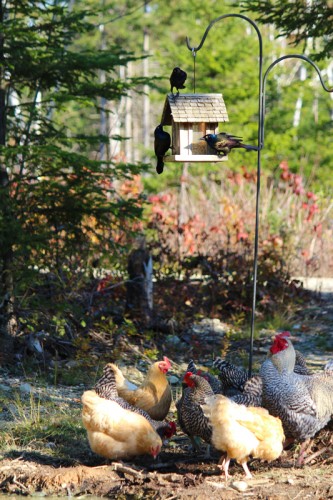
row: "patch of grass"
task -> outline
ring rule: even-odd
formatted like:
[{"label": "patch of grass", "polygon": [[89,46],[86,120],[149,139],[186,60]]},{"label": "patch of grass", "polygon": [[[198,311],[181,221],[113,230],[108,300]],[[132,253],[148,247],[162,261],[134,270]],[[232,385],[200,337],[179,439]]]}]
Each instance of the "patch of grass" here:
[{"label": "patch of grass", "polygon": [[292,317],[289,311],[278,312],[273,315],[261,320],[256,320],[255,325],[255,329],[257,337],[262,335],[265,331],[274,332],[282,331],[287,330],[291,330],[293,325]]},{"label": "patch of grass", "polygon": [[38,452],[52,460],[57,459],[67,463],[74,463],[83,459],[90,451],[85,432],[81,422],[81,408],[64,408],[60,405],[51,401],[43,401],[38,397],[31,394],[29,399],[23,399],[16,393],[11,411],[14,420],[3,427],[0,438],[0,456],[4,457],[19,452]]}]

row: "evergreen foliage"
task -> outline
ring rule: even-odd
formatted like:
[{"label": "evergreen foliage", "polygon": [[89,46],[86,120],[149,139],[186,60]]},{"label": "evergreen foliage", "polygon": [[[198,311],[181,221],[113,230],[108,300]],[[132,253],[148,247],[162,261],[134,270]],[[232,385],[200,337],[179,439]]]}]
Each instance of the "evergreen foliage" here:
[{"label": "evergreen foliage", "polygon": [[333,14],[333,8],[332,3],[326,0],[317,0],[313,1],[303,0],[295,0],[291,2],[285,2],[261,0],[244,0],[240,5],[247,11],[251,11],[258,14],[257,21],[263,24],[272,24],[277,28],[277,37],[285,37],[289,39],[290,44],[297,46],[302,44],[303,48],[308,47],[314,60],[320,60],[331,57],[333,46],[333,38],[331,25]]},{"label": "evergreen foliage", "polygon": [[[109,262],[115,252],[120,233],[126,229],[126,220],[134,220],[141,215],[141,199],[122,196],[115,188],[117,181],[127,178],[146,167],[116,162],[111,158],[107,161],[100,161],[100,147],[110,139],[98,132],[98,119],[102,98],[115,103],[131,89],[146,81],[142,77],[125,80],[118,77],[118,68],[136,60],[135,55],[116,44],[109,44],[107,50],[81,44],[80,38],[98,33],[96,2],[91,10],[70,2],[13,0],[1,3],[2,36],[0,49],[1,69],[0,79],[1,89],[0,113],[2,117],[0,138],[1,174],[0,218],[0,297],[6,297],[11,305],[16,297],[23,308],[27,308],[45,274],[52,277],[52,286],[64,291],[70,275],[72,292],[85,274],[92,261],[107,256]],[[2,310],[2,333],[6,333],[6,322],[13,311]],[[102,70],[105,75],[104,79],[99,78]]]}]

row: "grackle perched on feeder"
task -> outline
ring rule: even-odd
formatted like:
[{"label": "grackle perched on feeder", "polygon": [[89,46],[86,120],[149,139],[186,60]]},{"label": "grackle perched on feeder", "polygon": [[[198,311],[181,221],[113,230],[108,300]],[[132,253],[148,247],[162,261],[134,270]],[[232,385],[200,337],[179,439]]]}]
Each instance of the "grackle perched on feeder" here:
[{"label": "grackle perched on feeder", "polygon": [[245,144],[242,143],[242,138],[222,132],[217,134],[208,134],[201,138],[201,140],[205,140],[208,145],[217,152],[218,156],[224,156],[228,154],[234,148],[243,148],[249,150],[253,150],[258,151],[258,147]]},{"label": "grackle perched on feeder", "polygon": [[160,175],[163,171],[164,166],[163,157],[170,147],[171,143],[171,138],[169,133],[163,130],[163,126],[161,124],[156,127],[154,134],[154,147],[155,153],[157,160],[156,172]]},{"label": "grackle perched on feeder", "polygon": [[187,73],[179,68],[180,67],[175,67],[172,72],[171,76],[170,77],[171,93],[173,93],[174,86],[177,90],[177,94],[179,94],[179,89],[184,89],[185,87],[184,83],[185,83],[187,77]]}]

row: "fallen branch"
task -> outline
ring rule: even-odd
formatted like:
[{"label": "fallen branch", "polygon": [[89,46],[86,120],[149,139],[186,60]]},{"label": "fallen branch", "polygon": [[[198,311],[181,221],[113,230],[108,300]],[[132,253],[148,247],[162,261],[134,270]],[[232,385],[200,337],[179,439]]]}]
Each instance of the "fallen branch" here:
[{"label": "fallen branch", "polygon": [[328,450],[328,447],[325,447],[320,450],[319,450],[311,455],[305,459],[304,459],[303,463],[304,465],[310,462],[314,459],[321,455]]}]

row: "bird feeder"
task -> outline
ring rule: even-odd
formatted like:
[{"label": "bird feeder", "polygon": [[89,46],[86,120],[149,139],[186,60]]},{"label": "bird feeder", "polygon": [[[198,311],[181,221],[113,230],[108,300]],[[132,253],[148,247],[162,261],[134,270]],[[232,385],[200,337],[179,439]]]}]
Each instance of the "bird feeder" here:
[{"label": "bird feeder", "polygon": [[228,122],[228,113],[223,99],[222,94],[173,94],[171,93],[167,95],[162,115],[161,124],[172,127],[172,155],[168,155],[164,157],[164,162],[218,162],[227,160],[227,156],[220,156],[207,145],[206,141],[200,140],[205,134],[218,133],[218,125],[222,122]]}]

